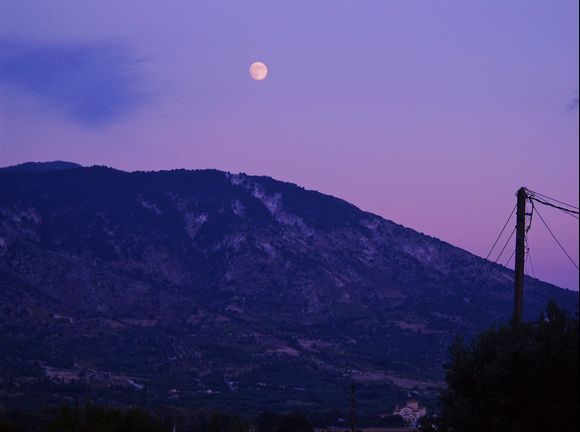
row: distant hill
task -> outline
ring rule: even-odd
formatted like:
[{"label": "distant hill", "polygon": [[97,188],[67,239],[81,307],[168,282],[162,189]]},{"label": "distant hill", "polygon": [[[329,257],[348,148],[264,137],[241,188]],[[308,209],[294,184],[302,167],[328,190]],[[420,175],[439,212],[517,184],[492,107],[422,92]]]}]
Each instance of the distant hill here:
[{"label": "distant hill", "polygon": [[66,170],[76,168],[81,168],[82,166],[76,163],[63,161],[54,161],[52,162],[28,162],[12,166],[0,168],[0,173],[39,173],[56,170]]},{"label": "distant hill", "polygon": [[[358,381],[358,404],[363,413],[384,413],[411,394],[428,403],[440,388],[448,344],[458,335],[467,336],[494,323],[507,321],[511,312],[513,272],[439,240],[363,211],[340,199],[269,178],[207,170],[195,171],[125,172],[103,167],[84,168],[63,161],[46,165],[26,164],[0,171],[0,399],[5,406],[27,406],[70,401],[76,398],[114,404],[183,404],[252,413],[261,409],[317,411],[348,407],[348,383]],[[550,297],[573,310],[579,295],[528,277],[525,290],[525,315],[536,318]],[[488,275],[477,288],[484,294],[466,310],[466,294],[481,264]]]}]

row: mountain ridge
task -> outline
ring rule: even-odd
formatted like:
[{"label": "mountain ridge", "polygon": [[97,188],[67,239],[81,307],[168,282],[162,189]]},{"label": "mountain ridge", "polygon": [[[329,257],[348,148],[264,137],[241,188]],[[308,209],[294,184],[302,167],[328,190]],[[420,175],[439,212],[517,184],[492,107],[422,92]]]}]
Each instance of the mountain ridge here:
[{"label": "mountain ridge", "polygon": [[[313,192],[317,194],[335,199],[354,207],[361,212],[377,217],[406,229],[411,230],[416,233],[441,242],[453,247],[457,248],[478,258],[485,259],[474,253],[459,247],[443,239],[419,230],[396,222],[378,214],[364,210],[343,198],[327,193],[320,192],[314,189],[308,189],[290,181],[278,180],[271,176],[259,174],[248,174],[244,172],[233,173],[229,171],[225,171],[214,168],[199,168],[195,169],[179,168],[156,170],[142,170],[128,171],[104,165],[98,165],[84,166],[75,162],[56,160],[58,161],[40,162],[30,161],[4,167],[0,167],[0,173],[11,173],[20,174],[43,173],[56,170],[79,168],[102,169],[114,171],[129,174],[166,173],[177,172],[214,172],[221,173],[231,176],[246,176],[252,178],[275,182],[296,187],[306,192]],[[562,287],[560,287],[552,283],[543,281],[545,283],[570,291],[575,291]]]},{"label": "mountain ridge", "polygon": [[[361,408],[374,412],[410,393],[431,401],[440,387],[447,346],[456,334],[468,336],[490,324],[506,321],[511,313],[512,272],[445,242],[361,210],[344,200],[267,177],[226,173],[218,170],[122,171],[102,166],[27,175],[0,172],[0,295],[7,308],[0,312],[1,342],[9,354],[0,363],[3,382],[16,381],[48,401],[60,401],[79,385],[102,403],[134,403],[141,400],[145,388],[152,403],[167,403],[169,390],[177,388],[182,396],[169,402],[227,408],[233,403],[241,410],[331,409],[341,407],[345,390],[353,379],[361,383]],[[527,318],[536,318],[551,296],[570,309],[577,303],[576,294],[527,277],[525,308]],[[468,306],[464,297],[479,266],[484,265],[490,277],[482,282],[480,304]],[[6,403],[15,405],[26,401],[10,395]],[[65,376],[71,382],[57,384]]]},{"label": "mountain ridge", "polygon": [[0,172],[9,173],[22,173],[26,174],[37,173],[41,173],[56,170],[65,170],[69,169],[82,168],[82,165],[74,162],[55,160],[57,161],[41,162],[35,162],[31,161],[4,167],[0,167]]}]

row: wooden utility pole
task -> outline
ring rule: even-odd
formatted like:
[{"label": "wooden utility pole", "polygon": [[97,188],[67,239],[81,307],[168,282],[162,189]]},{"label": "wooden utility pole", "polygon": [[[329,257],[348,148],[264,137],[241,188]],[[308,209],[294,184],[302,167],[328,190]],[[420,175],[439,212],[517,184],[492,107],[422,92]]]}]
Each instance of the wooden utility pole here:
[{"label": "wooden utility pole", "polygon": [[516,232],[515,268],[514,291],[514,299],[513,322],[515,325],[520,324],[522,320],[523,300],[524,276],[525,248],[525,228],[526,206],[527,194],[526,189],[522,187],[518,190],[517,195]]},{"label": "wooden utility pole", "polygon": [[351,384],[351,432],[355,432],[357,431],[356,424],[356,399],[355,392],[356,388],[355,383]]}]

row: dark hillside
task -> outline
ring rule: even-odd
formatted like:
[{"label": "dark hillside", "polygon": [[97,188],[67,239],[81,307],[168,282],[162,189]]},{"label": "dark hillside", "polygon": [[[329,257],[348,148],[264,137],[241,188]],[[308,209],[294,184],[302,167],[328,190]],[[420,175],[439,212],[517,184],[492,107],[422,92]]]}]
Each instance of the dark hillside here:
[{"label": "dark hillside", "polygon": [[[511,310],[513,271],[494,264],[482,287],[488,299],[463,313],[463,296],[482,260],[451,245],[363,211],[342,200],[265,177],[236,175],[213,170],[127,173],[104,167],[81,168],[65,165],[71,169],[0,169],[0,384],[3,403],[12,407],[68,400],[78,394],[102,403],[186,404],[249,412],[267,408],[273,410],[319,410],[344,407],[349,381],[360,381],[360,408],[374,414],[388,409],[411,391],[428,400],[438,391],[449,342],[458,334],[466,335],[508,318]],[[528,318],[536,318],[550,297],[569,308],[574,308],[578,297],[573,293],[533,279],[526,279],[525,310]]]}]

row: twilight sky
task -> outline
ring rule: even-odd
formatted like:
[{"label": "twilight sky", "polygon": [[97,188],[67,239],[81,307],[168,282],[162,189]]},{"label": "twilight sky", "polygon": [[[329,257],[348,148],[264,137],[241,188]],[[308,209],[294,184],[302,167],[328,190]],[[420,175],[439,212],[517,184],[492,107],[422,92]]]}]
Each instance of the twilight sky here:
[{"label": "twilight sky", "polygon": [[[362,208],[484,256],[515,203],[515,191],[522,185],[578,206],[579,158],[578,69],[579,55],[578,0],[422,0],[334,0],[56,1],[0,0],[0,166],[35,160],[71,160],[85,165],[100,164],[127,170],[208,168],[267,175],[346,199]],[[530,232],[530,244],[536,276],[578,291],[578,272],[558,248],[537,219]],[[578,221],[543,206],[539,211],[578,262]],[[248,68],[257,59],[269,66],[268,79],[259,82],[249,79]]]}]

